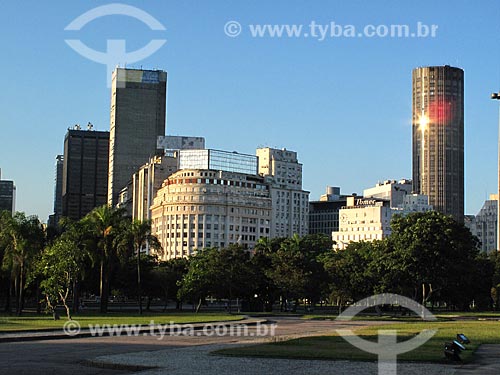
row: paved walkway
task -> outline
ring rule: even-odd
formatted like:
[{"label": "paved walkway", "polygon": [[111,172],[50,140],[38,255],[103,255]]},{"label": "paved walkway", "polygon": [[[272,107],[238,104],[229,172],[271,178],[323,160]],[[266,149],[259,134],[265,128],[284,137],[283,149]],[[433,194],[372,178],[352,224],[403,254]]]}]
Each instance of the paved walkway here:
[{"label": "paved walkway", "polygon": [[478,349],[475,354],[475,359],[473,363],[462,366],[456,373],[458,375],[476,374],[487,375],[496,375],[500,374],[500,345],[487,345],[483,344]]},{"label": "paved walkway", "polygon": [[[325,375],[330,374],[361,374],[365,375],[378,374],[377,363],[369,362],[334,361],[312,360],[291,360],[281,359],[226,357],[210,355],[211,351],[232,346],[230,345],[206,345],[194,347],[170,349],[151,352],[144,352],[98,357],[94,361],[109,365],[113,364],[138,366],[157,367],[156,369],[147,370],[140,373],[146,375],[168,374],[179,375],[189,375],[200,373],[207,375],[226,375],[289,374]],[[408,375],[456,375],[456,369],[453,365],[402,363],[398,365],[398,373]]]}]

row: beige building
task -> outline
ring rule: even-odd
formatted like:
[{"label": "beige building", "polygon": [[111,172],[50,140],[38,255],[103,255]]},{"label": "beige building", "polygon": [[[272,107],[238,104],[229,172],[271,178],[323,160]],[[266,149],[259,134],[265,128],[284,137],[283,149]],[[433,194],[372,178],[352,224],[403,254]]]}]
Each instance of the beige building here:
[{"label": "beige building", "polygon": [[239,244],[249,249],[254,247],[259,238],[270,236],[271,215],[272,209],[269,187],[262,178],[254,174],[247,174],[220,170],[200,169],[183,169],[169,176],[158,191],[151,207],[152,217],[152,231],[159,239],[163,248],[163,260],[192,255],[198,249],[212,247],[225,247],[231,244]]},{"label": "beige building", "polygon": [[258,173],[266,178],[271,187],[270,191],[272,200],[272,218],[271,237],[290,237],[296,233],[303,236],[308,234],[309,214],[309,192],[302,189],[302,165],[298,161],[296,152],[284,149],[275,149],[266,147],[257,149],[256,154],[258,158]]}]

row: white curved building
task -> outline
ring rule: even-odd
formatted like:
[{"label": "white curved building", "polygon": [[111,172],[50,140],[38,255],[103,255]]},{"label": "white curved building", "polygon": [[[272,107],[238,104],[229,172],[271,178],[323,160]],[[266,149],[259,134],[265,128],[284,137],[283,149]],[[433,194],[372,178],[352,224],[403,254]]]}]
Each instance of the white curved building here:
[{"label": "white curved building", "polygon": [[223,247],[233,244],[239,244],[251,250],[260,237],[270,237],[272,204],[268,184],[264,182],[264,178],[256,175],[209,169],[182,169],[168,177],[158,191],[151,207],[152,215],[152,230],[162,244],[164,260],[180,257],[187,257],[200,248]]}]

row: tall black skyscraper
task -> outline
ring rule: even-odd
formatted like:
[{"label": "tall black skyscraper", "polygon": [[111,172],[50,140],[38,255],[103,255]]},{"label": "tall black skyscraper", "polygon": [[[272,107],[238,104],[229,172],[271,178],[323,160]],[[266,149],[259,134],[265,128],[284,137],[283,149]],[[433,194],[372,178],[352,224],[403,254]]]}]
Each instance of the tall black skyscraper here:
[{"label": "tall black skyscraper", "polygon": [[464,218],[464,73],[462,69],[449,66],[432,66],[413,69],[413,186],[415,193],[426,194],[429,198],[429,203],[438,211],[444,214],[451,215],[459,222],[463,222]]},{"label": "tall black skyscraper", "polygon": [[64,150],[62,178],[62,216],[68,217],[74,220],[78,220],[84,216],[94,208],[107,203],[107,196],[108,166],[109,144],[109,132],[74,129],[69,129],[65,137],[64,144]]}]

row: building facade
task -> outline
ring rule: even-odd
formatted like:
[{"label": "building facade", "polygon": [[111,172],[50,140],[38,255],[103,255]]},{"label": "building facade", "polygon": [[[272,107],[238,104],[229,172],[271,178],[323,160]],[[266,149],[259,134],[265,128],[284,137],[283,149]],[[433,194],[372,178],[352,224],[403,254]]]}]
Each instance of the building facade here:
[{"label": "building facade", "polygon": [[351,197],[347,197],[347,205],[339,210],[340,219],[339,230],[331,234],[335,249],[344,250],[350,242],[367,241],[380,240],[391,234],[390,222],[392,217],[393,211],[390,206],[390,201],[377,198],[366,198],[355,196]]},{"label": "building facade", "polygon": [[331,236],[332,232],[335,232],[339,230],[339,210],[346,205],[347,197],[340,195],[340,187],[329,187],[327,189],[326,194],[322,194],[319,201],[313,201],[309,202],[309,234],[317,234],[321,233],[326,235]]},{"label": "building facade", "polygon": [[163,248],[163,260],[181,257],[186,257],[195,253],[197,249],[212,247],[225,247],[232,244],[238,244],[252,250],[259,238],[270,236],[271,204],[269,187],[261,176],[220,170],[200,169],[183,169],[169,176],[158,191],[151,207],[152,217],[152,231],[160,241]]},{"label": "building facade", "polygon": [[302,189],[302,165],[298,161],[296,152],[284,149],[275,149],[266,147],[257,149],[256,154],[258,158],[258,173],[266,178],[271,187],[272,211],[272,218],[271,237],[290,237],[296,234],[303,236],[309,234],[309,192]]},{"label": "building facade", "polygon": [[179,169],[205,169],[220,170],[245,174],[256,175],[258,162],[256,156],[234,152],[210,149],[201,149],[197,150],[179,150]]},{"label": "building facade", "polygon": [[127,184],[134,173],[152,157],[162,152],[158,147],[158,136],[165,136],[166,100],[166,89],[167,73],[159,70],[143,70],[116,68],[112,76],[110,127],[109,168],[108,189],[108,203],[112,205],[117,204],[120,192]]},{"label": "building facade", "polygon": [[[338,231],[333,231],[331,235],[334,242],[334,247],[340,250],[344,249],[351,242],[381,240],[390,235],[392,231],[390,226],[393,215],[397,214],[403,216],[411,213],[432,211],[433,207],[428,204],[428,197],[423,195],[415,194],[405,194],[400,204],[396,207],[391,207],[391,199],[372,197],[359,197],[357,196],[347,197],[347,205],[339,210],[339,227]],[[399,195],[394,195],[395,200],[399,200]],[[386,187],[391,185],[385,184]]]},{"label": "building facade", "polygon": [[75,129],[69,129],[64,140],[64,151],[62,173],[62,187],[61,191],[62,209],[62,216],[70,218],[74,220],[79,220],[94,208],[106,204],[107,199],[108,166],[109,144],[109,132],[88,130],[80,130],[79,127]]},{"label": "building facade", "polygon": [[429,202],[435,210],[447,215],[452,215],[458,222],[463,222],[464,216],[464,73],[462,69],[449,66],[433,66],[429,67],[420,67],[413,70],[412,83],[412,122],[413,144],[413,192],[429,196]]},{"label": "building facade", "polygon": [[470,230],[473,235],[477,236],[480,242],[480,247],[483,252],[490,253],[497,250],[497,240],[498,202],[498,195],[492,193],[489,200],[486,200],[478,214],[474,216],[469,216],[465,223],[465,224]]},{"label": "building facade", "polygon": [[405,197],[409,194],[411,194],[413,189],[411,180],[403,179],[398,181],[394,180],[386,180],[386,181],[377,183],[374,187],[363,190],[363,196],[366,198],[370,197],[382,199],[389,200],[391,208],[396,208],[402,205]]},{"label": "building facade", "polygon": [[1,171],[0,169],[0,211],[9,211],[12,215],[15,211],[16,187],[14,181],[8,180],[1,180]]},{"label": "building facade", "polygon": [[170,156],[166,155],[153,157],[132,176],[131,193],[131,202],[132,206],[131,213],[133,219],[143,221],[151,219],[151,212],[150,208],[153,203],[153,199],[165,180],[172,174],[178,170],[178,159],[176,154]]}]

